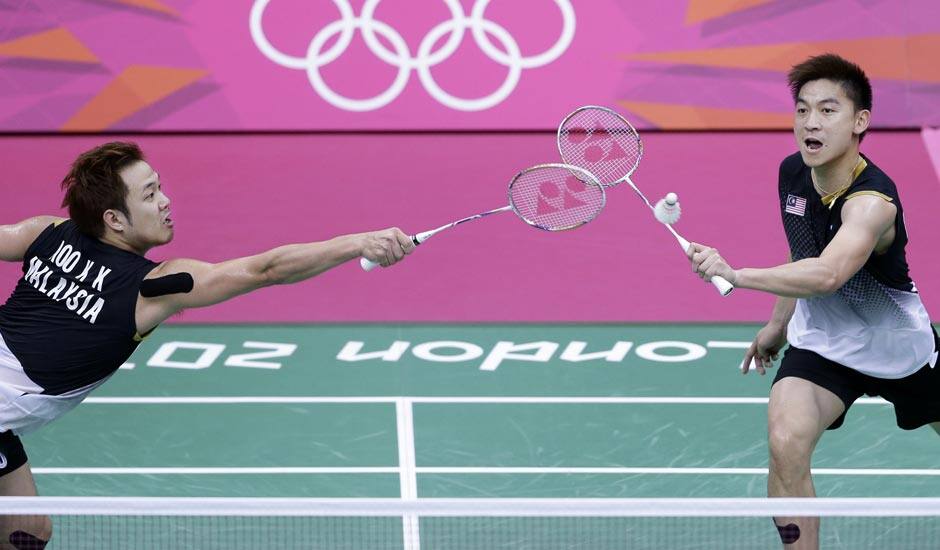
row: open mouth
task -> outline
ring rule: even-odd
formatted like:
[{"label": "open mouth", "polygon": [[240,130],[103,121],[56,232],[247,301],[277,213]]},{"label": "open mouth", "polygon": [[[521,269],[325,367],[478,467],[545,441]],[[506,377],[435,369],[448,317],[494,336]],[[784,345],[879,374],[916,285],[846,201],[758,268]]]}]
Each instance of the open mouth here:
[{"label": "open mouth", "polygon": [[817,139],[813,138],[806,138],[804,141],[806,148],[811,151],[817,151],[823,147],[823,143]]}]

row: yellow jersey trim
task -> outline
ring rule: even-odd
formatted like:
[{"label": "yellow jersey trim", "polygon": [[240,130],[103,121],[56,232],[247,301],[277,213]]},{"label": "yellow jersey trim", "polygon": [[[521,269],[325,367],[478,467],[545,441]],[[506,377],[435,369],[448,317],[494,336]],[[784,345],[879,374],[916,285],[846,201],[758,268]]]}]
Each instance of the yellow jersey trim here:
[{"label": "yellow jersey trim", "polygon": [[135,334],[133,338],[133,341],[138,342],[142,342],[152,334],[156,328],[155,326],[154,329],[152,329],[146,333],[142,335],[139,332],[135,332]]},{"label": "yellow jersey trim", "polygon": [[862,195],[870,195],[879,197],[883,199],[888,202],[893,202],[893,198],[882,193],[876,191],[870,190],[865,191],[859,191],[851,194],[846,197],[846,201],[854,197]]},{"label": "yellow jersey trim", "polygon": [[[864,158],[860,158],[853,171],[852,181],[849,185],[842,189],[822,197],[821,198],[821,202],[831,210],[836,200],[847,192],[852,183],[854,183],[868,165]],[[868,192],[858,192],[851,195],[846,199],[847,201],[849,197]],[[890,201],[888,197],[878,194]]]}]

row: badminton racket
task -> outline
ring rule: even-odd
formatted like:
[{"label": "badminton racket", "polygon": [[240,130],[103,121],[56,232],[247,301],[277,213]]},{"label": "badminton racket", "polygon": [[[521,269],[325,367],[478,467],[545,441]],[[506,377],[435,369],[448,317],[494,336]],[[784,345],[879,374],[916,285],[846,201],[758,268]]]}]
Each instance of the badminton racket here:
[{"label": "badminton racket", "polygon": [[[450,228],[495,214],[511,211],[528,225],[546,231],[563,231],[577,228],[594,219],[606,204],[606,189],[594,175],[580,167],[563,164],[544,164],[528,168],[515,175],[510,182],[508,189],[509,205],[460,219],[433,229],[410,236],[415,245],[420,245],[435,235]],[[360,258],[360,265],[367,272],[380,265],[365,258]]]},{"label": "badminton racket", "polygon": [[[585,106],[574,111],[563,120],[557,131],[557,144],[563,162],[583,168],[592,174],[607,188],[626,182],[650,209],[655,212],[655,208],[631,179],[643,154],[642,142],[636,129],[622,116],[610,109],[598,106]],[[714,276],[710,280],[722,296],[727,296],[734,288],[732,284],[720,276]],[[675,238],[685,253],[691,244],[685,239],[668,223],[663,223]]]}]

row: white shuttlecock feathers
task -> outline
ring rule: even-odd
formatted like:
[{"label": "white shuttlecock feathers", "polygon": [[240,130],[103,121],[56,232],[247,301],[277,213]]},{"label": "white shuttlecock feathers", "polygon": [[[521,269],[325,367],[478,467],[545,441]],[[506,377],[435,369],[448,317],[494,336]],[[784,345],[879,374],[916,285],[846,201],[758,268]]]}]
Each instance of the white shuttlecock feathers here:
[{"label": "white shuttlecock feathers", "polygon": [[654,213],[657,220],[665,224],[674,224],[679,220],[681,213],[681,207],[678,201],[678,196],[674,193],[668,193],[665,198],[659,200],[654,207]]}]

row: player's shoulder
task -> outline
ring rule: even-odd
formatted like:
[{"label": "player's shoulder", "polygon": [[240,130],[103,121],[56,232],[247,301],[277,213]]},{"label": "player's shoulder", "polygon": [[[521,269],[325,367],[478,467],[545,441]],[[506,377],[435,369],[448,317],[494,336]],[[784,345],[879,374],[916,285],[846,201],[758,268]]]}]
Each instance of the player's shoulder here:
[{"label": "player's shoulder", "polygon": [[798,152],[785,157],[780,164],[780,172],[781,176],[793,177],[800,173],[805,167],[801,154]]},{"label": "player's shoulder", "polygon": [[18,224],[29,238],[30,242],[34,241],[45,233],[53,230],[69,220],[69,219],[51,215],[39,215],[23,220]]},{"label": "player's shoulder", "polygon": [[50,225],[48,224],[58,225],[69,220],[65,218],[59,216],[51,215],[39,215],[28,219],[36,223],[44,225]]},{"label": "player's shoulder", "polygon": [[898,200],[898,190],[893,180],[882,170],[869,159],[864,158],[867,165],[863,171],[857,177],[847,194],[847,199],[862,194],[873,194],[878,195],[890,202]]},{"label": "player's shoulder", "polygon": [[27,218],[21,222],[21,224],[36,228],[40,228],[41,231],[51,226],[57,226],[69,220],[68,219],[52,215],[39,215],[33,217]]},{"label": "player's shoulder", "polygon": [[49,236],[54,230],[57,222],[62,219],[54,216],[34,216],[9,225],[0,225],[0,260],[9,261],[21,261],[45,241],[49,240]]},{"label": "player's shoulder", "polygon": [[806,167],[799,152],[785,158],[780,165],[778,179],[778,187],[782,199],[789,193],[793,191],[801,191],[806,184],[805,181],[807,178],[800,176]]},{"label": "player's shoulder", "polygon": [[892,190],[896,190],[896,184],[883,170],[866,157],[863,157],[866,163],[865,169],[861,172],[856,180],[858,184],[863,184],[869,186],[881,187]]}]

